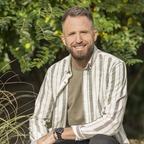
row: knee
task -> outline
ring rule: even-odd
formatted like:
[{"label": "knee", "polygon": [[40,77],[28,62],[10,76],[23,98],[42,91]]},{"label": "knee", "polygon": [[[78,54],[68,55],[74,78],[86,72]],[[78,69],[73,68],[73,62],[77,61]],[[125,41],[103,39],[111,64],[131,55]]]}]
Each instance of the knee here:
[{"label": "knee", "polygon": [[89,144],[118,144],[117,140],[114,138],[113,137],[101,134],[97,134],[99,135],[96,135],[90,139],[90,140]]}]

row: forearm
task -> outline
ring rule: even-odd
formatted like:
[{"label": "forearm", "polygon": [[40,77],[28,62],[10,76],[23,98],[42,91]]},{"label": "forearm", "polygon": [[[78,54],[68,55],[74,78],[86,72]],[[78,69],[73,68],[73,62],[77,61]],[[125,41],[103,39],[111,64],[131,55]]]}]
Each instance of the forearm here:
[{"label": "forearm", "polygon": [[52,144],[56,141],[53,136],[53,132],[51,132],[42,137],[37,140],[36,144]]},{"label": "forearm", "polygon": [[32,143],[37,140],[41,137],[47,134],[48,132],[49,134],[49,129],[47,129],[46,125],[46,121],[42,119],[38,119],[34,116],[32,116],[29,120],[29,131],[31,143]]},{"label": "forearm", "polygon": [[[118,104],[119,106],[116,112],[112,113],[108,112],[102,115],[102,116],[93,121],[83,125],[80,125],[72,126],[73,129],[75,134],[76,134],[76,140],[81,140],[88,139],[95,135],[100,133],[102,134],[109,135],[111,136],[116,134],[119,130],[119,128],[122,123],[124,113],[125,109],[125,105],[126,101],[124,97],[124,100],[121,99],[118,103],[117,105],[113,104],[112,104],[108,106],[107,107],[115,109],[114,107],[117,107]],[[106,110],[104,111],[106,112]]]},{"label": "forearm", "polygon": [[[37,140],[36,144],[53,144],[56,140],[55,138],[58,138],[57,137],[55,132],[54,135],[53,134],[53,132],[51,132],[49,133]],[[61,136],[63,140],[64,139],[68,139],[75,140],[76,137],[71,127],[67,127],[69,128],[64,128],[64,130]],[[54,136],[55,134],[55,137],[54,139]]]},{"label": "forearm", "polygon": [[61,136],[63,138],[61,139],[66,139],[75,140],[76,139],[76,135],[74,133],[72,128],[70,127],[66,127],[68,128],[64,128],[64,130]]}]

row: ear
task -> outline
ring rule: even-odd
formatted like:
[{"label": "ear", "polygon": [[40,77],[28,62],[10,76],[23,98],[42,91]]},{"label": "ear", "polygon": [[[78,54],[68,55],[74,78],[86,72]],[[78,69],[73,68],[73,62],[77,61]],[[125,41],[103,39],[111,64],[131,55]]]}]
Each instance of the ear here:
[{"label": "ear", "polygon": [[98,32],[97,30],[94,30],[94,41],[96,41],[97,40]]},{"label": "ear", "polygon": [[64,36],[65,35],[61,35],[61,39],[64,45],[66,46],[66,42]]}]

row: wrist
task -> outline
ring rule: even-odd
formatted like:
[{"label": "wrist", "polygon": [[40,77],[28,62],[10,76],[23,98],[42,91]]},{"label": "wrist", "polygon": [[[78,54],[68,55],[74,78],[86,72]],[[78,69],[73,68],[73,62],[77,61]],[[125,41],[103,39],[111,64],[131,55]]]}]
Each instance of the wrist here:
[{"label": "wrist", "polygon": [[62,139],[62,137],[61,136],[64,130],[64,128],[56,128],[55,130],[54,128],[53,135],[54,139],[57,140],[58,139]]},{"label": "wrist", "polygon": [[54,129],[53,133],[53,137],[56,141],[57,139],[57,137]]},{"label": "wrist", "polygon": [[64,130],[63,134],[62,132],[62,138],[64,139],[68,139],[75,140],[76,138],[76,136],[74,132],[73,131],[72,127],[66,127]]}]

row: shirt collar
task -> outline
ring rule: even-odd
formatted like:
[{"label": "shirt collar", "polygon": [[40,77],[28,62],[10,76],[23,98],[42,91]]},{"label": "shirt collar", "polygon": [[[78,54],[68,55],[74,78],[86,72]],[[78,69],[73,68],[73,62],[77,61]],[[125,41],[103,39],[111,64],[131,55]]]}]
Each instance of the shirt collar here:
[{"label": "shirt collar", "polygon": [[[94,44],[94,48],[93,53],[85,68],[83,69],[91,69],[92,65],[93,65],[96,59],[96,54],[98,49]],[[66,61],[67,64],[65,72],[67,73],[71,73],[72,72],[71,65],[71,55],[70,53],[66,60],[67,62]]]},{"label": "shirt collar", "polygon": [[91,69],[93,64],[94,64],[96,57],[97,48],[94,44],[94,48],[93,53],[89,61],[88,62],[86,67],[84,68],[87,69]]}]

